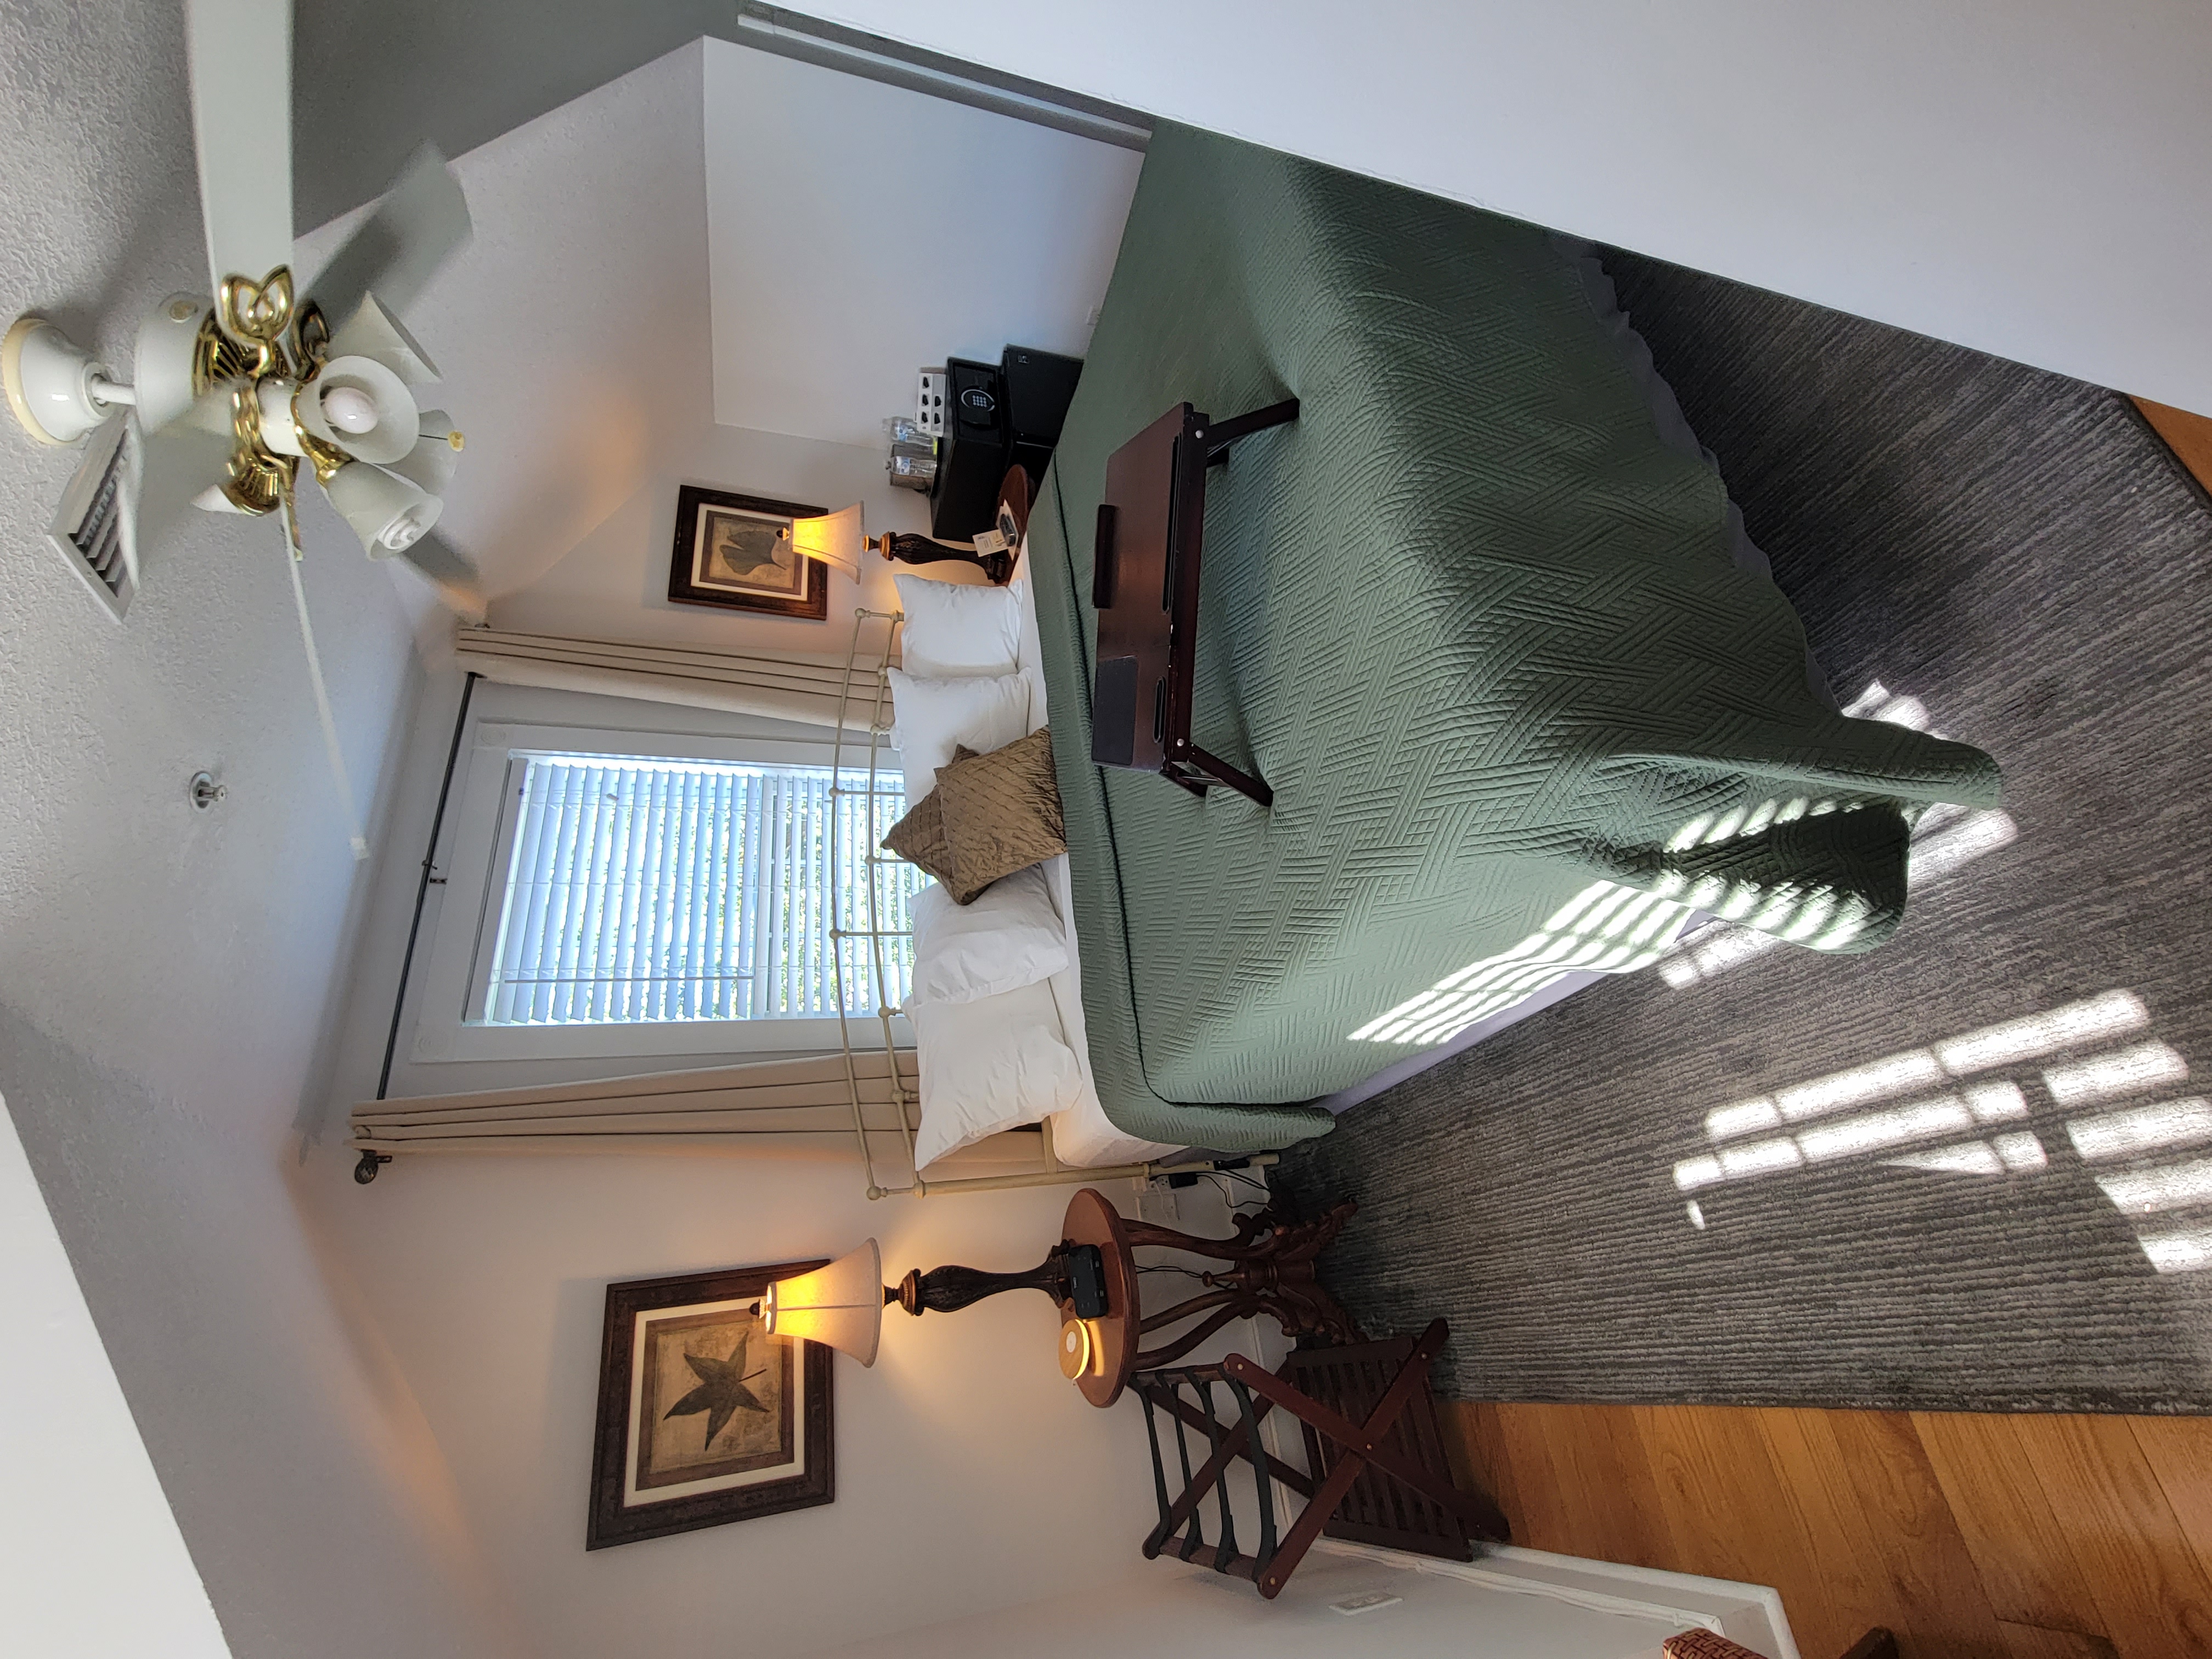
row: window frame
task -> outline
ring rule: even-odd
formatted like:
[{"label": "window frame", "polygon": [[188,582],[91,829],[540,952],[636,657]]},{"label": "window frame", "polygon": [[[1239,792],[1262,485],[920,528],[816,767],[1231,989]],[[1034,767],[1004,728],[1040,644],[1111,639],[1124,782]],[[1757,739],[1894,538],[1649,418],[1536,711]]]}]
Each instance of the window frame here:
[{"label": "window frame", "polygon": [[[457,786],[455,824],[443,863],[441,900],[414,1002],[416,1011],[410,1059],[417,1063],[682,1055],[758,1055],[834,1051],[841,1045],[835,1015],[753,1019],[601,1022],[540,1025],[488,1024],[475,1018],[484,1005],[493,938],[498,928],[517,813],[507,810],[527,757],[535,754],[582,755],[777,765],[830,766],[835,756],[833,743],[590,726],[501,717],[477,722],[466,753],[465,773]],[[861,1044],[872,1048],[882,1041],[872,1009],[848,1016],[867,1024]],[[894,1042],[913,1047],[911,1026],[902,1013],[891,1018]],[[858,976],[873,977],[868,953],[856,950],[845,959]]]}]

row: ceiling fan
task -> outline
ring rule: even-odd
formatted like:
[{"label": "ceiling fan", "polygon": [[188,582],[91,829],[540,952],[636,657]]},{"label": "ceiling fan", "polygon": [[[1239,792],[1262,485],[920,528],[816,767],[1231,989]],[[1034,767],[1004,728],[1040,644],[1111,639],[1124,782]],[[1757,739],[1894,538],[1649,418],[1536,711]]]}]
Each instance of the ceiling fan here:
[{"label": "ceiling fan", "polygon": [[372,557],[399,557],[429,580],[448,608],[480,621],[484,604],[471,562],[434,531],[464,442],[445,410],[421,407],[416,390],[439,379],[434,364],[398,317],[471,234],[467,204],[441,157],[427,145],[311,283],[293,271],[289,0],[185,0],[191,103],[212,293],[169,295],[140,323],[129,384],[37,314],[19,316],[0,340],[0,378],[11,410],[33,439],[49,445],[85,444],[86,456],[65,491],[50,538],[119,620],[141,580],[141,556],[195,510],[279,519],[325,744],[353,829],[356,857],[367,853],[342,763],[301,581],[296,487],[307,470]]}]

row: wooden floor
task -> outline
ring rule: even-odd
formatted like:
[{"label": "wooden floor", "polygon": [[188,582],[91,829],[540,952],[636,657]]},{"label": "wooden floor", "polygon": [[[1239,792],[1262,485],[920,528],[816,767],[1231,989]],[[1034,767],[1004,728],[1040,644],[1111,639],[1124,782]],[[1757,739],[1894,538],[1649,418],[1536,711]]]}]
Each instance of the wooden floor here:
[{"label": "wooden floor", "polygon": [[2212,491],[2212,418],[2154,403],[2137,398],[2135,404],[2153,428],[2206,489]]},{"label": "wooden floor", "polygon": [[1905,1659],[2158,1659],[2212,1656],[2212,1419],[1915,1413],[1679,1406],[1601,1407],[1452,1402],[1443,1408],[1462,1476],[1496,1496],[1522,1546],[1765,1584],[1778,1589],[1804,1659],[1835,1659],[1873,1625],[1894,1630]]}]

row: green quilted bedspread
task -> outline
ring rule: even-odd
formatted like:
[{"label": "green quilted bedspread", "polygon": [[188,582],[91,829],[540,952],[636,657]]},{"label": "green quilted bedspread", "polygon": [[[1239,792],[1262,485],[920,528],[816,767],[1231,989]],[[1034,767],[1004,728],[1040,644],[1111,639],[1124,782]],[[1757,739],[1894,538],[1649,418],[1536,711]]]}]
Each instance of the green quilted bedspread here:
[{"label": "green quilted bedspread", "polygon": [[[1154,137],[1075,401],[1031,523],[1030,553],[1072,872],[1091,1057],[1106,1114],[1126,1132],[1172,1143],[1258,1151],[1322,1132],[1329,1118],[1304,1103],[1351,1084],[1571,965],[1621,967],[1648,960],[1694,905],[1821,949],[1865,950],[1885,939],[1903,915],[1908,825],[1928,803],[1995,804],[1998,769],[1978,749],[1831,712],[1808,690],[1802,626],[1776,587],[1732,562],[1723,484],[1710,465],[1663,445],[1645,400],[1565,257],[1540,229],[1218,137],[1165,127]],[[1272,811],[1220,787],[1201,801],[1163,779],[1091,763],[1091,532],[1109,453],[1179,400],[1222,419],[1295,394],[1298,423],[1246,439],[1212,478],[1206,527],[1194,740],[1270,782]]]}]

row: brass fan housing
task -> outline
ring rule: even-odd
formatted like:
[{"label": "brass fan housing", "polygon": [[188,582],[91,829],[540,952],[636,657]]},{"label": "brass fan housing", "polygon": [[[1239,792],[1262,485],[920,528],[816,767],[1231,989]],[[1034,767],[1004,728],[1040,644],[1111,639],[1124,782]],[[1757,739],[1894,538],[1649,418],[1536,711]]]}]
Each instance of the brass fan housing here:
[{"label": "brass fan housing", "polygon": [[[236,275],[224,278],[215,306],[203,320],[194,343],[191,370],[195,398],[227,383],[232,389],[232,449],[221,489],[225,498],[241,513],[258,516],[276,511],[291,497],[300,457],[276,453],[265,441],[261,429],[259,386],[269,380],[283,380],[304,389],[319,373],[327,349],[330,330],[313,301],[296,306],[290,267],[278,266],[258,283]],[[301,446],[323,477],[346,459],[331,447],[304,434]]]}]

